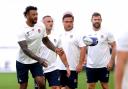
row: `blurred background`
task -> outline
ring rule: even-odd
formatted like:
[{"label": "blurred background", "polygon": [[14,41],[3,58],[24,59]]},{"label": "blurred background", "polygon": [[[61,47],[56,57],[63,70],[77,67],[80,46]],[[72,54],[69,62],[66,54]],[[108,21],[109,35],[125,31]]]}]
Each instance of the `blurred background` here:
[{"label": "blurred background", "polygon": [[17,40],[17,33],[20,28],[20,26],[25,20],[23,15],[24,9],[25,11],[26,6],[32,5],[37,6],[38,10],[39,18],[38,18],[40,22],[42,18],[45,15],[50,15],[53,17],[55,25],[54,26],[55,31],[59,32],[58,33],[63,31],[62,28],[62,19],[63,13],[67,11],[70,11],[74,14],[75,18],[75,23],[74,25],[77,30],[82,33],[87,33],[90,29],[91,31],[91,23],[90,19],[93,12],[97,12],[101,13],[103,21],[102,23],[102,27],[110,31],[114,34],[115,38],[117,39],[122,32],[126,32],[128,28],[127,25],[128,18],[128,14],[127,7],[128,9],[127,0],[1,0],[0,3],[0,28],[0,72],[15,72],[15,62],[18,49]]}]

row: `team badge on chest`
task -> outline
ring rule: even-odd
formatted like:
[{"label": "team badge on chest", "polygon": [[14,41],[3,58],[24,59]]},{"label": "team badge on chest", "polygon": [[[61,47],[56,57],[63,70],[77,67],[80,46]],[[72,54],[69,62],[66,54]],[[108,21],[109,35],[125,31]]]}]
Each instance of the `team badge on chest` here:
[{"label": "team badge on chest", "polygon": [[41,31],[42,30],[38,29],[38,33],[41,33]]},{"label": "team badge on chest", "polygon": [[28,37],[30,35],[28,31],[27,34]]}]

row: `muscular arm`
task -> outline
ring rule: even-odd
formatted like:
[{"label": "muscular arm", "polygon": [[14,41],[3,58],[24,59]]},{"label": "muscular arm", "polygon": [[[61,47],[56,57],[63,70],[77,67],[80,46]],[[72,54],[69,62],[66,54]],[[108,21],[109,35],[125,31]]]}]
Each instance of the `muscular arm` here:
[{"label": "muscular arm", "polygon": [[56,47],[54,46],[52,42],[47,38],[49,37],[44,37],[42,40],[43,43],[50,49],[55,52]]},{"label": "muscular arm", "polygon": [[79,72],[82,70],[84,62],[85,62],[86,52],[86,48],[84,47],[80,47],[80,56],[79,63],[76,68],[76,71]]},{"label": "muscular arm", "polygon": [[113,65],[115,62],[116,49],[116,43],[114,42],[110,44],[112,49],[111,58],[108,64],[107,65],[107,69],[110,70],[113,68]]},{"label": "muscular arm", "polygon": [[86,47],[81,47],[80,50],[80,57],[79,64],[83,64],[85,62],[86,54]]},{"label": "muscular arm", "polygon": [[111,57],[111,61],[114,63],[115,63],[115,59],[116,51],[116,42],[114,42],[110,44],[112,49]]},{"label": "muscular arm", "polygon": [[121,88],[122,84],[122,81],[124,73],[125,65],[126,61],[128,61],[127,58],[128,60],[128,52],[118,51],[117,54],[117,59],[115,67],[115,89],[123,89]]},{"label": "muscular arm", "polygon": [[68,78],[69,77],[71,73],[68,62],[67,61],[66,54],[64,52],[61,56],[60,54],[59,56],[61,60],[65,66],[66,68]]},{"label": "muscular arm", "polygon": [[59,56],[61,60],[65,66],[65,67],[69,67],[69,65],[67,61],[67,59],[65,53],[62,54],[64,55],[59,55]]},{"label": "muscular arm", "polygon": [[46,67],[47,65],[44,61],[44,59],[39,57],[36,55],[29,49],[28,48],[26,41],[27,40],[22,40],[24,41],[19,41],[18,43],[24,53],[31,58],[37,61],[42,65]]}]

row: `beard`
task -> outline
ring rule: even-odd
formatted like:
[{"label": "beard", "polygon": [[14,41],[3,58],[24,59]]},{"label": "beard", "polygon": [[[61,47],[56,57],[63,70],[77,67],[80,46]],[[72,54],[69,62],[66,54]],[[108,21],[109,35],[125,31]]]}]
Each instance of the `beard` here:
[{"label": "beard", "polygon": [[34,20],[33,19],[32,24],[36,24],[37,22],[38,21]]},{"label": "beard", "polygon": [[73,29],[73,26],[69,26],[71,25],[67,26],[64,26],[64,29],[67,31],[69,31]]},{"label": "beard", "polygon": [[36,24],[38,22],[36,21],[32,21],[32,24]]},{"label": "beard", "polygon": [[99,29],[101,26],[101,24],[99,23],[94,23],[93,26],[94,28]]},{"label": "beard", "polygon": [[73,29],[73,27],[69,27],[64,29],[67,31],[69,31]]},{"label": "beard", "polygon": [[36,24],[37,22],[37,18],[36,18],[32,20],[32,24]]}]

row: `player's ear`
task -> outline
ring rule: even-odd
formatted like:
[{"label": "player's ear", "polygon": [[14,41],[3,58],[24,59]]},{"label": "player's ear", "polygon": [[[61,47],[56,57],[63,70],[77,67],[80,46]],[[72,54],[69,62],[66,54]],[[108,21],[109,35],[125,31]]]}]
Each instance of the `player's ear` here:
[{"label": "player's ear", "polygon": [[26,13],[25,18],[28,18],[28,14],[27,15]]}]

